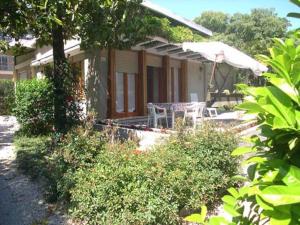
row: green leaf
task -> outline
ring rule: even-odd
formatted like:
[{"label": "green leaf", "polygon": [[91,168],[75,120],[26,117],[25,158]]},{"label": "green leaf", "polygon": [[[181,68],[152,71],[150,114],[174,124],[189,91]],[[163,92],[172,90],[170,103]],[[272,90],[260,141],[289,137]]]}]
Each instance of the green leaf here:
[{"label": "green leaf", "polygon": [[257,113],[266,111],[257,103],[251,102],[245,102],[237,106],[238,109],[246,110],[248,114],[249,113]]},{"label": "green leaf", "polygon": [[261,157],[257,156],[253,156],[255,157],[252,157],[242,163],[244,165],[255,163],[261,164],[262,163],[266,162],[267,160],[268,159]]},{"label": "green leaf", "polygon": [[270,82],[279,89],[285,94],[291,98],[292,100],[298,104],[299,104],[299,93],[297,89],[293,86],[286,82],[287,81],[281,78],[271,77],[270,79],[269,77],[269,82]]},{"label": "green leaf", "polygon": [[290,165],[292,166],[286,167],[281,167],[279,171],[279,173],[283,176],[282,180],[285,184],[289,186],[298,185],[300,186],[300,168]]},{"label": "green leaf", "polygon": [[185,218],[184,220],[189,222],[198,223],[204,223],[200,214],[192,214],[192,215],[185,217]]},{"label": "green leaf", "polygon": [[267,210],[263,213],[266,215],[270,218],[270,225],[289,225],[291,221],[291,208],[288,204],[288,206],[281,206],[277,207],[272,210]]},{"label": "green leaf", "polygon": [[263,209],[266,210],[273,210],[274,208],[273,206],[265,202],[262,198],[257,195],[255,196],[257,204]]},{"label": "green leaf", "polygon": [[215,216],[217,217],[211,217],[208,224],[211,225],[227,225],[232,224],[231,222],[227,221],[224,217],[218,216],[219,217]]},{"label": "green leaf", "polygon": [[237,199],[238,197],[239,199],[239,194],[237,190],[234,188],[229,188],[228,191],[233,197]]},{"label": "green leaf", "polygon": [[222,199],[222,201],[228,204],[228,205],[235,206],[236,204],[236,199],[233,197],[229,195],[225,195]]},{"label": "green leaf", "polygon": [[290,2],[291,2],[299,7],[300,7],[300,1],[298,0],[290,0]]},{"label": "green leaf", "polygon": [[228,204],[224,204],[224,206],[223,206],[225,211],[234,217],[240,216],[241,215],[233,206]]},{"label": "green leaf", "polygon": [[300,16],[300,13],[288,13],[287,16],[290,17],[298,18],[299,20]]},{"label": "green leaf", "polygon": [[63,25],[63,22],[59,19],[56,17],[52,17],[52,20],[56,23],[61,26]]},{"label": "green leaf", "polygon": [[256,150],[251,147],[247,147],[244,146],[240,147],[239,147],[234,150],[231,154],[233,156],[238,156],[246,154],[246,153],[255,152]]},{"label": "green leaf", "polygon": [[200,223],[204,223],[206,218],[207,212],[207,207],[205,206],[201,206],[201,213],[199,214],[193,214],[185,218],[186,221],[191,222]]},{"label": "green leaf", "polygon": [[287,186],[273,185],[275,186],[270,186],[264,189],[260,194],[261,197],[267,202],[275,206],[286,205],[291,204],[300,203],[300,190],[299,186]]}]

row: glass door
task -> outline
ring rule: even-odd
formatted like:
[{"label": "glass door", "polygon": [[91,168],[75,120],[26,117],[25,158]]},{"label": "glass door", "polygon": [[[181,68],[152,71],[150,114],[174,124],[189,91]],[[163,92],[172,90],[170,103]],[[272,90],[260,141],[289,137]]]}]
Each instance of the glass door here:
[{"label": "glass door", "polygon": [[137,114],[137,94],[136,96],[137,90],[137,74],[127,73],[117,72],[116,75],[116,103],[115,101],[116,107],[116,114],[120,117],[124,117],[133,116]]},{"label": "glass door", "polygon": [[165,94],[166,90],[166,83],[164,78],[162,75],[162,70],[161,68],[148,66],[147,69],[147,102],[150,103],[159,103],[166,102],[166,98]]}]

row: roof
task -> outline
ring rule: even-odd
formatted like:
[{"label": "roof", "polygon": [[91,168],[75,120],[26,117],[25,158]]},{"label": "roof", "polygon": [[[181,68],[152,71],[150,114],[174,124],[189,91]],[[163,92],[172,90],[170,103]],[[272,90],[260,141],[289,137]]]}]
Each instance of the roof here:
[{"label": "roof", "polygon": [[195,23],[192,21],[178,15],[166,9],[147,0],[144,0],[141,4],[145,7],[153,11],[172,19],[177,21],[182,24],[188,26],[188,27],[201,33],[204,35],[208,36],[212,36],[212,31],[200,25]]}]

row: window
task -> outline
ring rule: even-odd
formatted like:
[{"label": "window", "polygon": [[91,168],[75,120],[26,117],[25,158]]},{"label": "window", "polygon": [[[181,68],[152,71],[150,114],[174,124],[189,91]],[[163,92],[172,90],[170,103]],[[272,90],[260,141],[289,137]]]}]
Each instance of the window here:
[{"label": "window", "polygon": [[125,112],[124,99],[124,74],[122,73],[117,73],[116,76],[116,106],[116,110],[118,113]]},{"label": "window", "polygon": [[121,114],[125,116],[127,116],[137,111],[136,102],[137,102],[136,97],[137,99],[136,92],[137,87],[136,83],[137,75],[132,73],[125,73],[117,72],[116,75],[116,103],[115,101],[116,107],[116,113]]},{"label": "window", "polygon": [[0,70],[7,71],[12,71],[13,69],[13,57],[4,55],[0,55]]},{"label": "window", "polygon": [[180,100],[180,68],[176,68],[172,67],[171,70],[171,101],[174,102],[179,102]]}]

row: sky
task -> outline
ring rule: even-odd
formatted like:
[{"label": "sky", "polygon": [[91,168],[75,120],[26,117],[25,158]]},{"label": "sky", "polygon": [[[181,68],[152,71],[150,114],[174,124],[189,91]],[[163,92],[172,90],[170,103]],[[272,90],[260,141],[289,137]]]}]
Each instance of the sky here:
[{"label": "sky", "polygon": [[[157,4],[175,13],[188,19],[193,19],[201,14],[201,12],[210,10],[217,11],[221,11],[229,14],[233,14],[237,12],[244,13],[248,13],[254,8],[274,8],[280,17],[285,17],[290,12],[300,12],[300,8],[293,4],[287,0],[151,0],[152,2]],[[300,19],[287,18],[291,22],[292,26],[288,29],[300,28]]]}]

